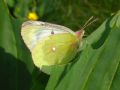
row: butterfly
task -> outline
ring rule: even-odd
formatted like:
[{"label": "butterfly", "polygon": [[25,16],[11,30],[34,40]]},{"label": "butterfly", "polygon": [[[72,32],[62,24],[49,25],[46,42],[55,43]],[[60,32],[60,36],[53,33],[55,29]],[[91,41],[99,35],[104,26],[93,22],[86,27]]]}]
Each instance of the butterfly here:
[{"label": "butterfly", "polygon": [[[48,23],[49,22],[35,21],[27,21],[22,24],[21,33],[21,35],[23,39],[24,42],[29,49],[31,53],[33,61],[35,65],[36,66],[41,69],[42,69],[43,66],[45,66],[60,65],[65,64],[69,62],[74,58],[78,51],[80,47],[80,44],[82,40],[84,33],[84,28],[89,25],[87,21],[85,25],[84,25],[82,29],[76,32],[75,32],[68,28],[60,25]],[[88,20],[89,21],[92,19]]]}]

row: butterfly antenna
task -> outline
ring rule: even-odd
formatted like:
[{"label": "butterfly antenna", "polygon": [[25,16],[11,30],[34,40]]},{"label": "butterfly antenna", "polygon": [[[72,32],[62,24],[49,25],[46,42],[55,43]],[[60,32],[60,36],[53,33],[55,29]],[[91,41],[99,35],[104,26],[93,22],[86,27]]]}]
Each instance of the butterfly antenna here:
[{"label": "butterfly antenna", "polygon": [[84,27],[95,17],[91,16],[85,23],[83,26]]},{"label": "butterfly antenna", "polygon": [[84,30],[86,27],[95,22],[99,19],[97,18],[94,19],[94,17],[92,15],[86,22],[81,29],[82,30]]}]

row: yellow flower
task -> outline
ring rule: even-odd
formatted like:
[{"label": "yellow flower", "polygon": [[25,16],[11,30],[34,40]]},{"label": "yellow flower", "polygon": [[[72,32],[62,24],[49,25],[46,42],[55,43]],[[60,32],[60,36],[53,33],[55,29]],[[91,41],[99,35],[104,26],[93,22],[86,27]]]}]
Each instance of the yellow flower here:
[{"label": "yellow flower", "polygon": [[30,20],[38,20],[38,15],[34,12],[29,12],[27,18]]}]

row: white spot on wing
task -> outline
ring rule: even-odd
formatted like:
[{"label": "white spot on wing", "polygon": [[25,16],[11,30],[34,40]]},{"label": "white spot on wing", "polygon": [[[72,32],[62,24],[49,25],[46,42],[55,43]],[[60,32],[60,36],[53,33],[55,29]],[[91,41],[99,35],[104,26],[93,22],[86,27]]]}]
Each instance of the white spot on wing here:
[{"label": "white spot on wing", "polygon": [[56,51],[56,48],[54,47],[52,47],[52,51]]}]

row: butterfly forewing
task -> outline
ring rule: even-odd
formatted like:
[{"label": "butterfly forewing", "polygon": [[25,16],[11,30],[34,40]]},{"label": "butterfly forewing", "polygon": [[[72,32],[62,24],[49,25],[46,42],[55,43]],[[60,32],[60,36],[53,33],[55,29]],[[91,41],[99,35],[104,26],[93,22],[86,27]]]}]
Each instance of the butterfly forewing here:
[{"label": "butterfly forewing", "polygon": [[[51,35],[54,34],[67,33],[72,32],[70,33],[74,34],[70,29],[60,25],[52,24],[44,22],[36,21],[26,21],[28,22],[24,22],[22,25],[22,29],[21,34],[24,41],[27,46],[31,51],[32,47],[33,49],[34,47],[37,43],[38,42],[46,37]],[[52,33],[53,32],[55,33]]]}]

